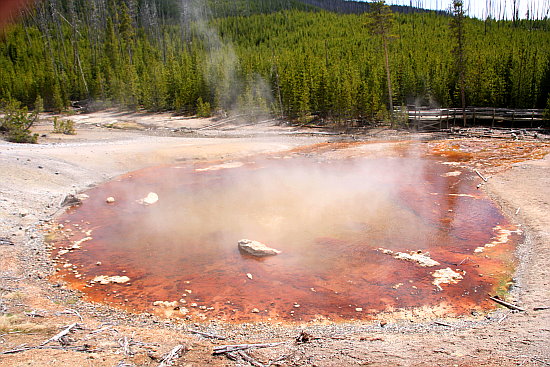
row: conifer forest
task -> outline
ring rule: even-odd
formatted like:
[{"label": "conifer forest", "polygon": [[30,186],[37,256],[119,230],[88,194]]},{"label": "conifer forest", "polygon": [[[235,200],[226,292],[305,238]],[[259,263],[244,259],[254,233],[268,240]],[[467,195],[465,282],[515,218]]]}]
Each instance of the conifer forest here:
[{"label": "conifer forest", "polygon": [[172,111],[186,115],[222,113],[264,115],[271,114],[298,121],[315,118],[340,123],[353,122],[363,124],[386,119],[390,109],[410,104],[443,107],[467,106],[548,109],[550,105],[550,20],[546,18],[503,20],[490,16],[482,20],[455,12],[434,12],[410,7],[382,6],[377,17],[373,15],[373,4],[342,1],[256,0],[215,1],[179,0],[44,0],[27,7],[0,35],[0,99],[17,101],[31,109],[40,106],[49,111],[60,111],[74,105],[84,105],[90,109],[116,106],[131,110]]}]

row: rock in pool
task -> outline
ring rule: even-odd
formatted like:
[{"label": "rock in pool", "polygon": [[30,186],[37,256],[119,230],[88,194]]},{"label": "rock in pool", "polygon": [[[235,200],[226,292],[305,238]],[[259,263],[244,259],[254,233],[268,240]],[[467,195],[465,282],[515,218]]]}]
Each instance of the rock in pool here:
[{"label": "rock in pool", "polygon": [[111,283],[116,283],[121,284],[126,283],[130,281],[130,278],[126,276],[113,276],[99,275],[101,276],[96,276],[92,281],[92,283],[96,283],[96,282],[101,284],[104,285]]},{"label": "rock in pool", "polygon": [[260,242],[246,239],[241,239],[243,240],[238,241],[238,246],[240,250],[245,252],[251,255],[259,257],[276,255],[282,252],[276,249],[271,248]]},{"label": "rock in pool", "polygon": [[139,203],[143,205],[151,205],[156,203],[159,199],[158,195],[156,193],[152,192],[150,192],[145,198],[138,200],[138,204]]}]

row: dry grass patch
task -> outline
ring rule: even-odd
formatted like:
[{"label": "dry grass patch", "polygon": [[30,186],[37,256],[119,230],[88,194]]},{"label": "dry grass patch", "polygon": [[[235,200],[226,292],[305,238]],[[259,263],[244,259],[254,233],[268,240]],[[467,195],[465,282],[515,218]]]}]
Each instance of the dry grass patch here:
[{"label": "dry grass patch", "polygon": [[139,131],[146,130],[144,126],[138,123],[132,121],[128,121],[126,122],[117,122],[113,123],[105,124],[102,126],[109,128],[123,130],[141,130]]},{"label": "dry grass patch", "polygon": [[15,292],[12,292],[2,295],[2,298],[12,300],[23,301],[25,296],[23,292],[17,291],[13,291]]},{"label": "dry grass patch", "polygon": [[0,315],[0,333],[5,333],[18,332],[25,333],[46,332],[52,330],[52,328],[41,324],[38,324],[27,321],[24,316],[16,315]]}]

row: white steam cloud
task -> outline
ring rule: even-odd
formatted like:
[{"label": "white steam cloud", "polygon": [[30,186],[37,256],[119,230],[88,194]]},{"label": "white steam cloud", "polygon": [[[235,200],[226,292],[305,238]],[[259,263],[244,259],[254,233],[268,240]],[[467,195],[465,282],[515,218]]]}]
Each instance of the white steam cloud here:
[{"label": "white steam cloud", "polygon": [[231,42],[221,38],[218,31],[209,23],[210,11],[205,1],[197,0],[181,0],[181,16],[183,36],[189,39],[193,33],[203,42],[207,54],[204,67],[206,80],[213,96],[214,104],[221,109],[221,112],[234,116],[238,116],[243,120],[254,120],[258,121],[269,115],[269,108],[273,101],[272,93],[268,83],[259,75],[243,77],[239,74],[240,68],[239,59]]}]

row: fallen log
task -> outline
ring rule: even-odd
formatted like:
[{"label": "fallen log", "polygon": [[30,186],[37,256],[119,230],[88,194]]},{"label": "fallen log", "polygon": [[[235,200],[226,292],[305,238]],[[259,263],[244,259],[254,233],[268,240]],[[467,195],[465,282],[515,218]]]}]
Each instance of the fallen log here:
[{"label": "fallen log", "polygon": [[49,339],[42,343],[40,346],[43,346],[53,341],[58,341],[61,345],[65,345],[68,344],[64,339],[64,337],[68,335],[72,330],[72,329],[79,328],[78,323],[73,323],[68,326],[63,330]]},{"label": "fallen log", "polygon": [[238,357],[237,352],[228,352],[224,354],[226,358],[227,358],[233,361],[237,361],[239,359],[239,355]]},{"label": "fallen log", "polygon": [[245,351],[242,350],[237,352],[240,357],[251,365],[255,367],[266,367],[264,364],[258,361],[252,357],[248,355]]},{"label": "fallen log", "polygon": [[235,130],[242,127],[246,127],[250,126],[257,125],[274,121],[276,121],[276,119],[267,119],[269,120],[264,120],[256,122],[249,123],[236,125],[232,127],[224,128],[220,129],[223,131],[226,131]]},{"label": "fallen log", "polygon": [[31,350],[37,350],[35,349],[42,350],[46,349],[63,350],[68,350],[80,352],[92,353],[100,351],[100,349],[90,349],[89,345],[77,346],[49,346],[45,345],[35,346],[27,346],[24,344],[16,348],[6,351],[0,352],[0,354],[14,354]]},{"label": "fallen log", "polygon": [[232,121],[234,121],[237,119],[231,119],[229,120],[225,120],[221,122],[216,123],[204,126],[200,128],[196,129],[196,131],[199,131],[206,130],[206,129],[218,127],[224,124],[228,123]]},{"label": "fallen log", "polygon": [[242,117],[244,115],[238,115],[230,117],[229,117],[220,121],[217,121],[213,123],[206,125],[196,129],[196,131],[199,131],[211,128],[214,128],[230,122],[238,120],[238,118]]},{"label": "fallen log", "polygon": [[182,354],[185,348],[184,345],[179,344],[181,345],[176,345],[172,350],[161,359],[161,362],[158,367],[163,367],[172,366],[175,360],[181,357]]},{"label": "fallen log", "polygon": [[264,348],[275,347],[283,344],[286,342],[276,342],[274,343],[270,343],[248,344],[225,345],[214,347],[213,355],[221,354],[254,348]]},{"label": "fallen log", "polygon": [[209,338],[221,340],[225,340],[227,338],[224,336],[203,332],[196,330],[186,330],[188,331],[195,334],[200,335],[204,337]]},{"label": "fallen log", "polygon": [[513,304],[500,299],[501,298],[490,296],[488,298],[495,302],[510,309],[520,311],[525,311],[525,309]]}]

